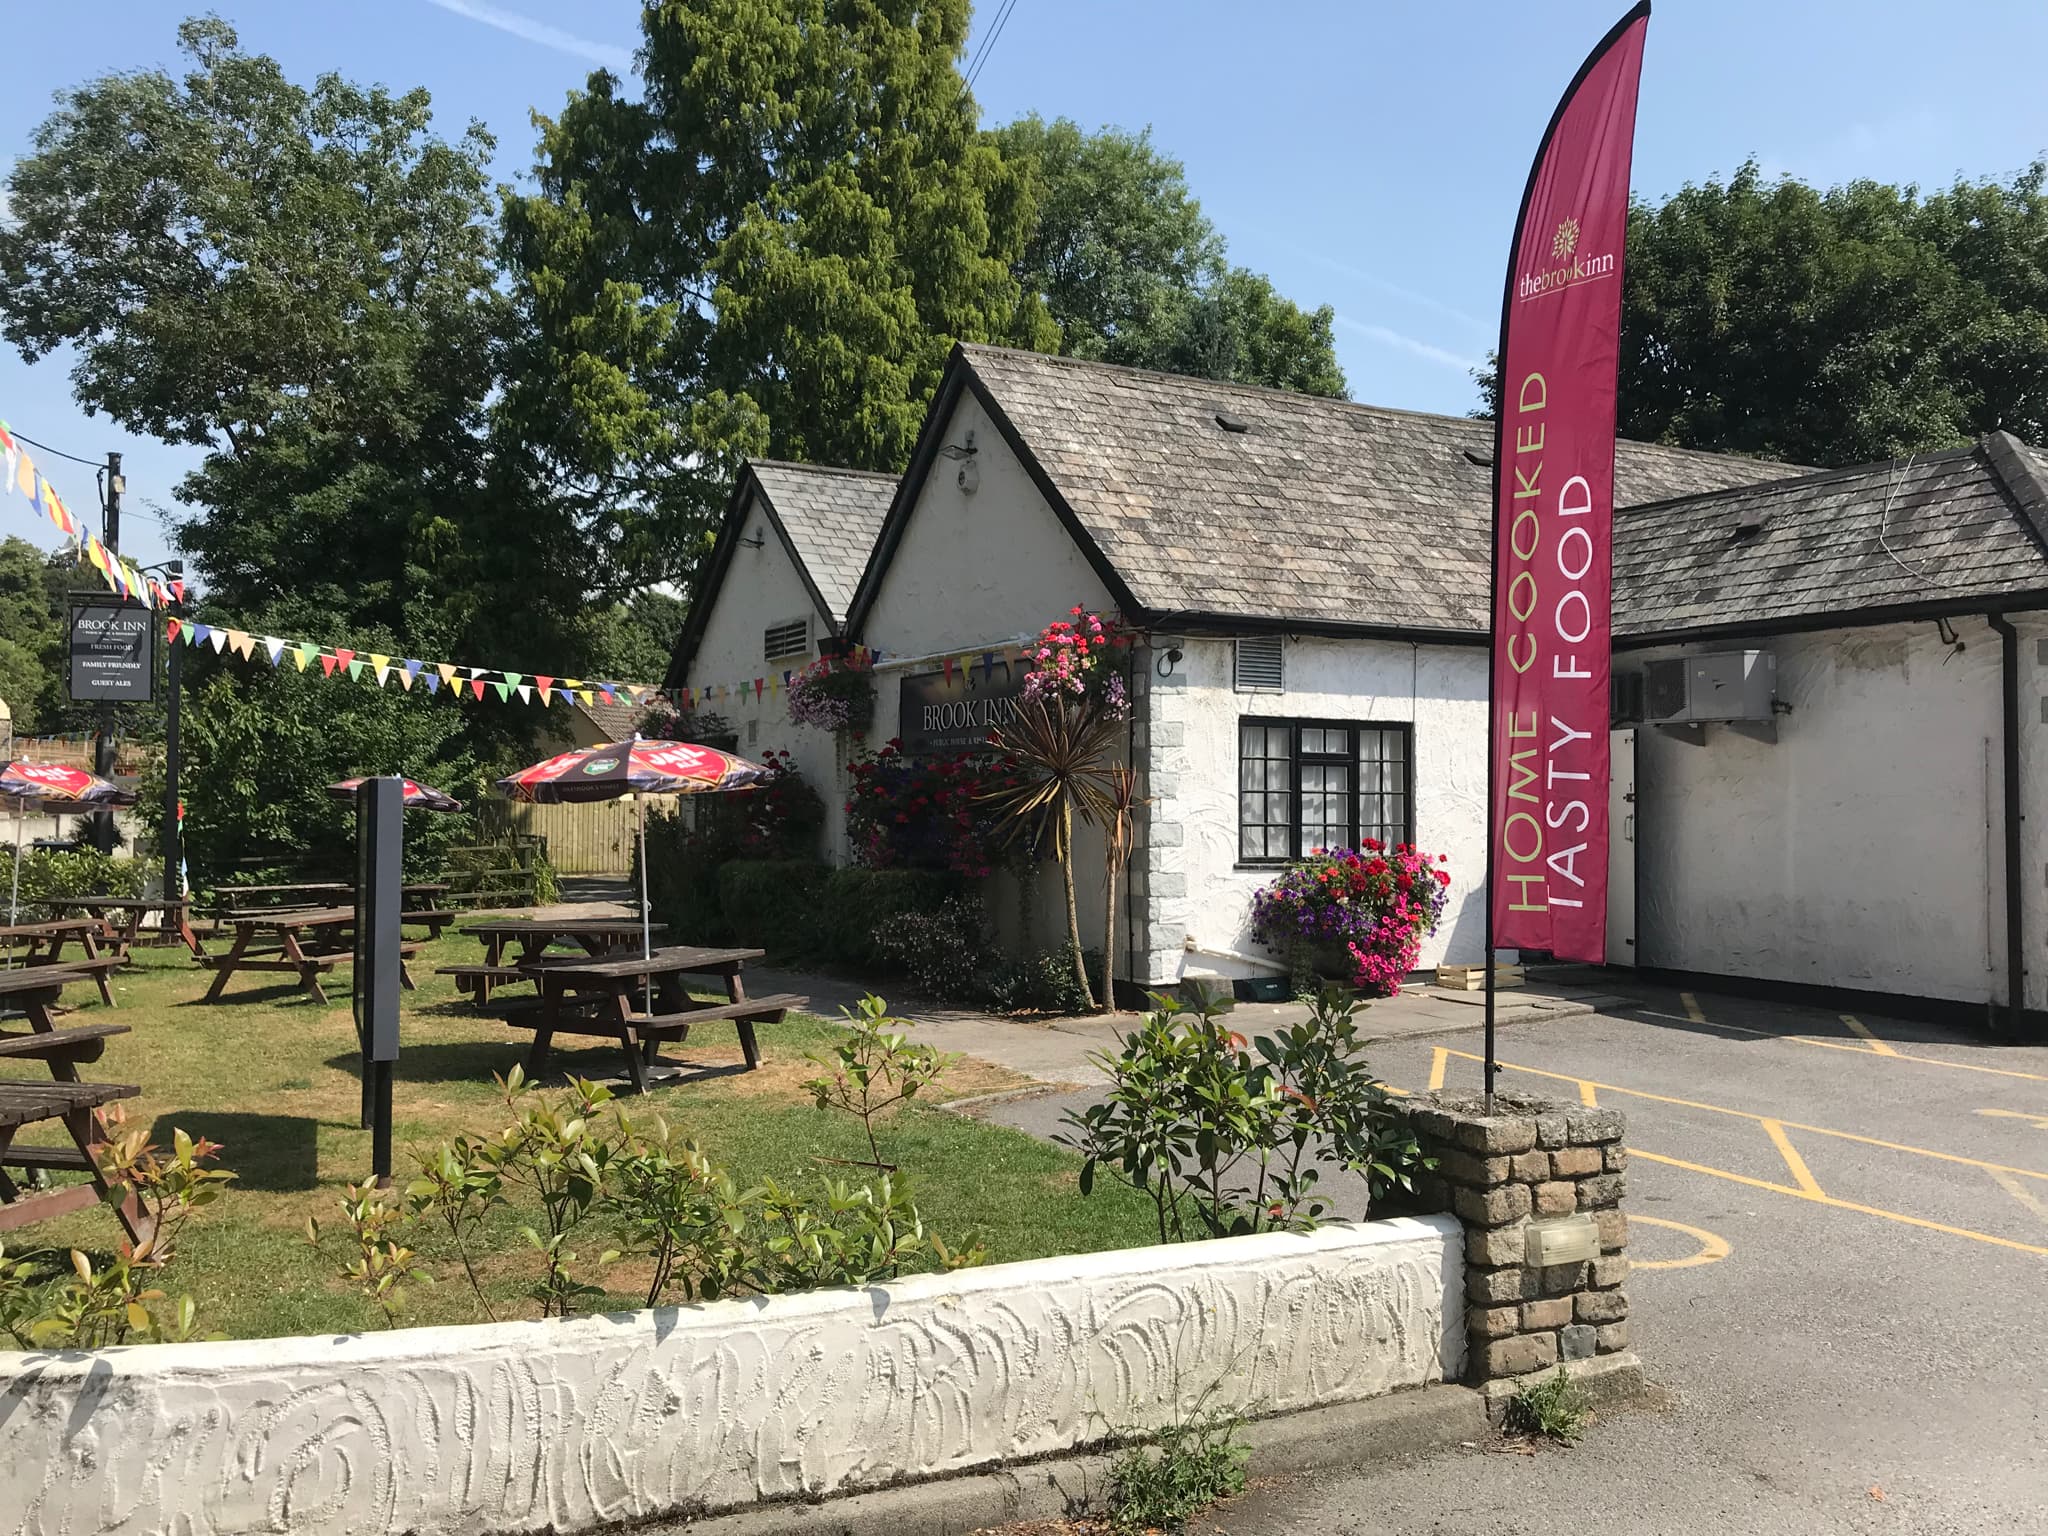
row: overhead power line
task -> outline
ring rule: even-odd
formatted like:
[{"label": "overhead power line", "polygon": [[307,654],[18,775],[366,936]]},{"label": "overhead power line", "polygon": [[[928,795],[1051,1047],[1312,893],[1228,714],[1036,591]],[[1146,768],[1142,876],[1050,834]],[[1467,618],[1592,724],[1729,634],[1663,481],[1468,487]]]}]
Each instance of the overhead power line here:
[{"label": "overhead power line", "polygon": [[993,51],[1017,4],[1017,0],[1006,0],[997,13],[988,37],[974,57],[965,84],[971,91],[989,56]]},{"label": "overhead power line", "polygon": [[104,468],[105,459],[89,459],[67,453],[40,442],[10,427],[10,433],[14,438],[42,451],[78,464],[97,469]]}]

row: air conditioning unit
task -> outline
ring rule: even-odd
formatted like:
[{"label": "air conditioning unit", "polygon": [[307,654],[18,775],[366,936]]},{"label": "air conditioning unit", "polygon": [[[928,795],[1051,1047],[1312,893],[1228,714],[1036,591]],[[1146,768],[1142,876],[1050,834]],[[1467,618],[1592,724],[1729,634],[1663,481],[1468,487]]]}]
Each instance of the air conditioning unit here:
[{"label": "air conditioning unit", "polygon": [[1663,725],[1695,725],[1711,723],[1771,722],[1776,717],[1775,656],[1769,651],[1749,650],[1645,662],[1643,669],[1640,718],[1645,723]]}]

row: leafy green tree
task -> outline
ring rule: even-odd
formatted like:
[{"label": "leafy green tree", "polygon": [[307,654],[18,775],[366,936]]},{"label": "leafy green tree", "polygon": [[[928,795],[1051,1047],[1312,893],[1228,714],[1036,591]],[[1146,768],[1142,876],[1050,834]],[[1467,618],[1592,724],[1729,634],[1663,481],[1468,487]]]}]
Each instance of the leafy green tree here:
[{"label": "leafy green tree", "polygon": [[[1768,181],[1753,160],[1728,179],[1687,187],[1658,205],[1636,203],[1630,214],[1620,367],[1619,428],[1623,436],[1690,447],[1740,452],[1818,466],[1849,464],[1950,447],[1999,427],[2035,443],[2048,437],[2048,164],[2037,162],[2008,182],[1962,180],[1933,194],[1865,180],[1822,191],[1787,177]],[[1498,396],[1491,369],[1480,380],[1489,402]]]},{"label": "leafy green tree", "polygon": [[112,74],[64,92],[7,180],[14,222],[0,233],[0,328],[30,359],[70,346],[77,399],[134,431],[209,450],[176,494],[195,511],[176,531],[215,614],[271,630],[280,601],[313,610],[329,637],[374,627],[405,637],[405,649],[570,663],[585,592],[605,581],[608,540],[583,534],[516,447],[492,443],[486,404],[498,380],[510,307],[498,291],[488,134],[474,124],[453,143],[433,135],[428,94],[360,87],[329,73],[306,88],[287,79],[275,59],[243,53],[227,23],[204,17],[178,29],[189,72]]},{"label": "leafy green tree", "polygon": [[1224,242],[1190,191],[1182,163],[1158,152],[1148,134],[1107,127],[1090,135],[1066,118],[1047,123],[1034,113],[992,132],[1004,156],[1029,175],[1034,212],[1030,235],[1015,267],[1020,285],[1057,328],[1056,350],[1069,355],[1341,397],[1346,387],[1335,356],[1331,308],[1305,312],[1277,293],[1269,279],[1226,263]]},{"label": "leafy green tree", "polygon": [[0,694],[11,710],[16,735],[34,734],[45,729],[45,718],[62,706],[65,621],[51,582],[51,559],[35,546],[13,535],[0,540]]},{"label": "leafy green tree", "polygon": [[1021,247],[1029,213],[1025,183],[980,134],[957,67],[967,24],[968,0],[664,0],[643,7],[642,100],[626,100],[616,79],[599,71],[554,119],[542,119],[535,192],[507,198],[504,241],[525,333],[502,408],[547,475],[586,504],[634,508],[627,541],[645,579],[682,576],[701,549],[739,455],[759,453],[860,467],[900,468],[953,341],[1009,338],[1025,323],[1010,263]]}]

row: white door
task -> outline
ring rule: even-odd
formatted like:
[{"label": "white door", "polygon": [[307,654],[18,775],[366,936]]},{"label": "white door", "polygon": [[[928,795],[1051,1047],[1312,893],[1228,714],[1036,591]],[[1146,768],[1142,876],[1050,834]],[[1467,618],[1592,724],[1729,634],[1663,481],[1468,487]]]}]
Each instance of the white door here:
[{"label": "white door", "polygon": [[1631,728],[1610,731],[1609,858],[1605,948],[1608,965],[1632,966],[1636,964],[1636,802],[1635,756],[1636,732]]}]

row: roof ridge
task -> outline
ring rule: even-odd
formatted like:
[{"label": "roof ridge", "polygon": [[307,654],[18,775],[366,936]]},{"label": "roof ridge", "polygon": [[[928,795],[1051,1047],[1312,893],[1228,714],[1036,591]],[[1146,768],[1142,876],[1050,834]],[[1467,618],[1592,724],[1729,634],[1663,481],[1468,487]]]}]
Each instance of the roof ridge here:
[{"label": "roof ridge", "polygon": [[2048,549],[2048,480],[2029,458],[2030,446],[2002,428],[1981,436],[1972,450],[1981,449],[1988,466],[2002,483],[2038,541]]},{"label": "roof ridge", "polygon": [[[958,346],[971,362],[975,355],[1006,356],[1086,370],[1117,373],[1163,381],[1187,387],[1207,387],[1297,403],[1342,408],[1372,415],[1456,425],[1492,434],[1495,418],[1426,411],[1299,391],[1142,367],[984,343],[959,342]],[[1757,458],[1744,454],[1655,443],[1634,439],[1616,439],[1622,443],[1669,453],[1774,466],[1784,461]],[[1802,471],[1806,466],[1789,465]]]},{"label": "roof ridge", "polygon": [[744,461],[748,465],[757,468],[792,469],[801,471],[854,477],[886,479],[893,481],[900,478],[900,472],[869,470],[843,466],[825,465],[801,461],[751,457]]},{"label": "roof ridge", "polygon": [[[1804,471],[1777,478],[1719,490],[1698,492],[1682,496],[1615,507],[1616,515],[1633,515],[1710,501],[1727,501],[1751,495],[1780,493],[1787,489],[1855,478],[1905,466],[1921,466],[1973,456],[1977,451],[1977,444],[1966,444],[1956,448],[1903,455],[1856,465]],[[1781,461],[1750,460],[1759,464],[1774,464]],[[1716,457],[1740,457],[1736,455],[1712,455]],[[1699,453],[1703,450],[1672,450]]]}]

